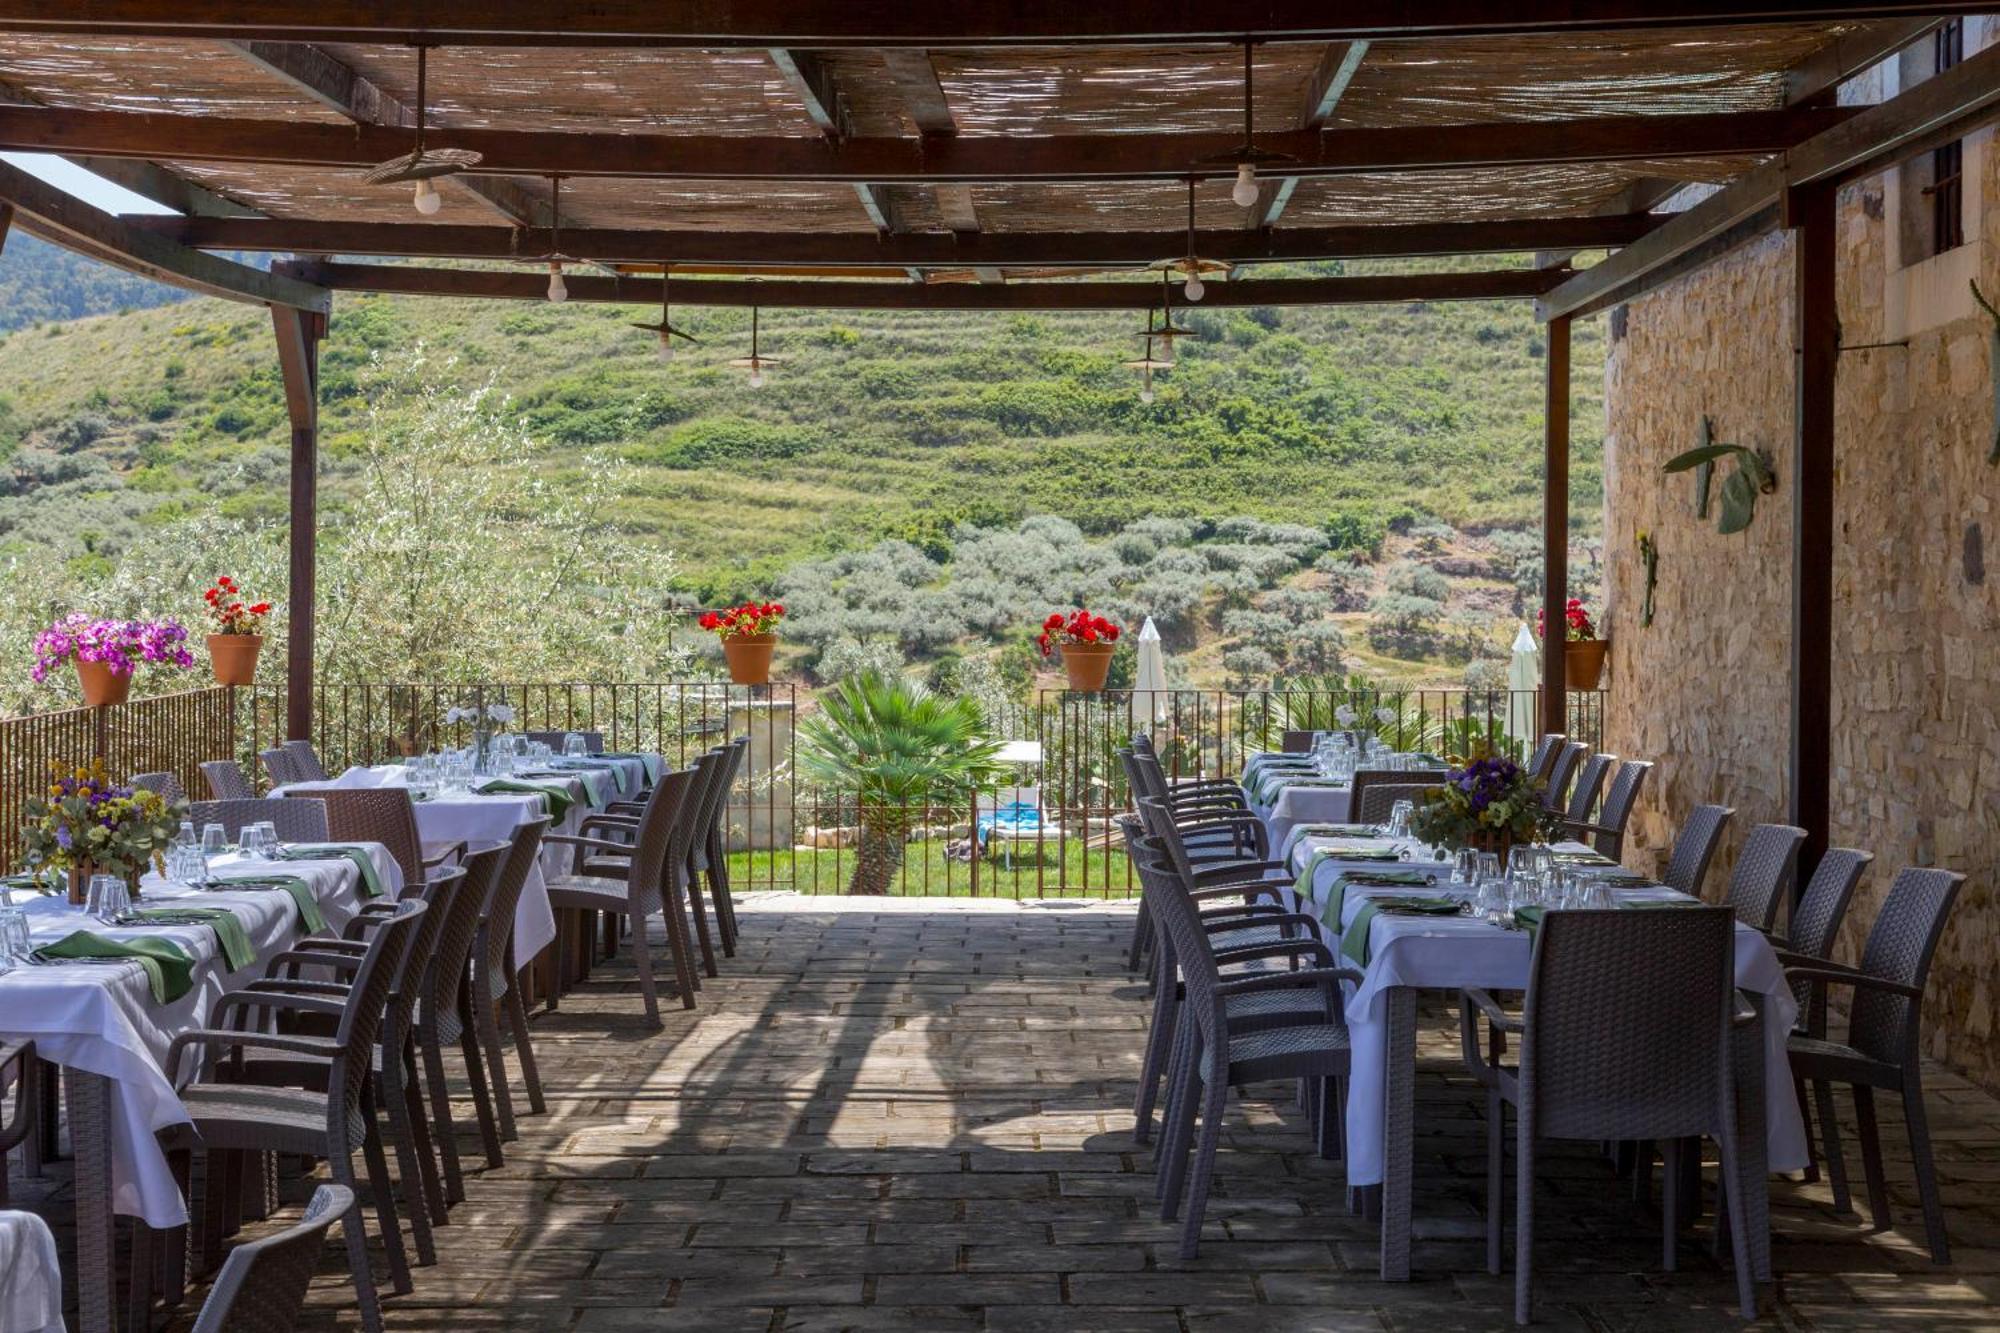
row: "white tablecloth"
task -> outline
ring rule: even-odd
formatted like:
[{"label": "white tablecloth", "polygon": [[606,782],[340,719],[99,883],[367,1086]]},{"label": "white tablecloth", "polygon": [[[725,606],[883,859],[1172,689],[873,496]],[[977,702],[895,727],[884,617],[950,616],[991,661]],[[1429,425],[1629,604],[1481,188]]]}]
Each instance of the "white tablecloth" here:
[{"label": "white tablecloth", "polygon": [[[1503,930],[1473,917],[1377,915],[1372,921],[1370,957],[1363,985],[1350,987],[1346,1011],[1352,1046],[1352,1065],[1346,1107],[1346,1177],[1351,1186],[1378,1184],[1382,1180],[1387,991],[1396,987],[1455,990],[1468,987],[1521,991],[1527,984],[1532,945],[1528,932]],[[1739,923],[1735,956],[1737,986],[1766,998],[1765,1047],[1768,1166],[1774,1171],[1801,1170],[1806,1164],[1804,1130],[1790,1083],[1786,1038],[1798,1011],[1772,947],[1763,935]],[[1312,882],[1312,902],[1296,904],[1318,917],[1334,878],[1344,869],[1386,868],[1372,863],[1323,861]],[[1293,870],[1302,871],[1314,846],[1329,840],[1299,839],[1290,856]],[[1364,894],[1349,892],[1342,906],[1340,926],[1344,927],[1367,900]],[[1448,868],[1438,863],[1412,862],[1410,868],[1436,871],[1443,880]],[[1328,928],[1323,935],[1330,946],[1339,948],[1338,931]],[[1438,888],[1412,889],[1408,892],[1435,894]]]},{"label": "white tablecloth", "polygon": [[[113,1207],[117,1213],[140,1216],[157,1229],[186,1222],[185,1206],[154,1135],[187,1119],[162,1064],[174,1033],[203,1026],[217,997],[262,975],[266,962],[302,935],[294,899],[281,890],[204,891],[174,886],[149,875],[143,882],[143,906],[227,907],[240,919],[258,958],[249,968],[229,974],[208,926],[153,923],[116,929],[94,921],[56,895],[18,901],[37,946],[56,942],[81,928],[112,937],[155,934],[175,941],[195,959],[191,991],[168,1005],[155,1005],[146,975],[138,964],[80,964],[18,967],[0,976],[0,1036],[36,1042],[39,1057],[112,1080]],[[214,860],[215,874],[283,873],[306,881],[335,933],[351,919],[359,904],[359,871],[350,860],[270,862],[231,855]],[[197,1066],[190,1055],[179,1072],[185,1083]],[[389,859],[378,843],[371,849],[379,868]]]},{"label": "white tablecloth", "polygon": [[63,1333],[61,1276],[55,1239],[46,1223],[33,1213],[0,1210],[0,1329],[7,1333]]}]

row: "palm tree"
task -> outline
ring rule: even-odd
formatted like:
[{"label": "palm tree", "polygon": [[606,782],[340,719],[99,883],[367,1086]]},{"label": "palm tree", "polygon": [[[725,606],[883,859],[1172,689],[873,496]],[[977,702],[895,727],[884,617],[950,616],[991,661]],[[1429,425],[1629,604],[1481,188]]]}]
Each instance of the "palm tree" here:
[{"label": "palm tree", "polygon": [[901,864],[906,835],[930,804],[965,804],[968,791],[999,780],[998,743],[986,734],[983,710],[971,697],[943,698],[916,681],[871,671],[848,678],[822,699],[820,713],[798,724],[798,765],[807,775],[857,800],[861,836],[850,893],[886,895]]}]

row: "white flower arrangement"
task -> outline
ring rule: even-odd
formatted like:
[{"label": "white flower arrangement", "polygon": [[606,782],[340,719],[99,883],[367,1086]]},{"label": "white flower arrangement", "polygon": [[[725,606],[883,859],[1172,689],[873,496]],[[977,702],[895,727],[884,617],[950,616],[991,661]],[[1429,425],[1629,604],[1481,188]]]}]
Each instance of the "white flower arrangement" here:
[{"label": "white flower arrangement", "polygon": [[445,724],[450,725],[462,722],[478,722],[483,720],[504,725],[514,720],[518,713],[512,706],[502,703],[484,705],[483,710],[475,705],[455,706],[447,710],[443,718]]},{"label": "white flower arrangement", "polygon": [[1357,719],[1356,710],[1350,705],[1342,704],[1336,708],[1334,716],[1343,728],[1351,728]]}]

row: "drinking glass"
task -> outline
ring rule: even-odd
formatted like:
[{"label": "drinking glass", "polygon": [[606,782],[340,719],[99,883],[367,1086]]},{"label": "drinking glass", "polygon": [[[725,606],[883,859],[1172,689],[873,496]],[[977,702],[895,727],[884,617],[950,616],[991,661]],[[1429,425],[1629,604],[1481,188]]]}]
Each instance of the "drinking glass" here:
[{"label": "drinking glass", "polygon": [[105,924],[116,924],[131,912],[129,891],[124,878],[116,875],[99,874],[91,876],[87,889],[85,909],[87,915]]},{"label": "drinking glass", "polygon": [[28,962],[32,947],[30,940],[27,916],[19,908],[0,909],[0,973]]},{"label": "drinking glass", "polygon": [[265,858],[266,852],[262,826],[251,822],[240,829],[238,837],[239,849],[246,859],[260,860]]},{"label": "drinking glass", "polygon": [[1394,838],[1406,837],[1409,832],[1410,821],[1414,812],[1413,802],[1407,800],[1397,800],[1392,806],[1387,835]]},{"label": "drinking glass", "polygon": [[1452,882],[1456,885],[1469,886],[1477,884],[1478,860],[1479,853],[1473,847],[1460,848],[1453,856]]},{"label": "drinking glass", "polygon": [[563,752],[566,757],[584,757],[589,753],[587,739],[579,732],[569,732],[563,738]]},{"label": "drinking glass", "polygon": [[1503,877],[1489,867],[1481,868],[1476,866],[1473,872],[1474,904],[1476,913],[1484,919],[1495,924],[1503,924],[1510,918],[1511,910],[1508,888]]},{"label": "drinking glass", "polygon": [[266,857],[274,860],[282,844],[273,821],[259,821],[257,827],[262,831],[262,841]]},{"label": "drinking glass", "polygon": [[223,853],[228,845],[226,831],[222,824],[213,822],[204,825],[201,834],[200,847],[206,861]]}]

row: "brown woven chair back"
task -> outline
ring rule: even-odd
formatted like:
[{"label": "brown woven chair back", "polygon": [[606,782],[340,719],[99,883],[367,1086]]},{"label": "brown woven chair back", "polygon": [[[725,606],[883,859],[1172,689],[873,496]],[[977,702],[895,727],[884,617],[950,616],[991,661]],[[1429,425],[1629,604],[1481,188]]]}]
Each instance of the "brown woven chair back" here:
[{"label": "brown woven chair back", "polygon": [[324,1254],[326,1232],[355,1206],[355,1194],[344,1185],[328,1183],[316,1187],[300,1221],[274,1235],[235,1245],[220,1269],[193,1326],[192,1333],[262,1333],[266,1330],[289,1330],[298,1324],[308,1286]]},{"label": "brown woven chair back", "polygon": [[1906,867],[1897,874],[1863,948],[1860,971],[1915,989],[1918,999],[1866,986],[1854,988],[1847,1043],[1866,1056],[1889,1063],[1914,1065],[1920,1051],[1919,1022],[1921,999],[1934,953],[1965,875],[1940,868]]},{"label": "brown woven chair back", "polygon": [[1628,760],[1620,763],[1605,797],[1597,822],[1600,827],[1610,832],[1598,834],[1594,845],[1597,851],[1615,860],[1622,860],[1622,837],[1636,803],[1645,778],[1652,765],[1649,761]]},{"label": "brown woven chair back", "polygon": [[[351,1126],[361,1124],[361,1100],[373,1070],[373,1053],[392,988],[400,977],[418,925],[427,909],[423,901],[413,897],[400,900],[368,939],[369,946],[353,976],[350,989],[335,1031],[335,1047],[327,1086],[330,1094],[329,1116],[345,1116]],[[362,1141],[358,1133],[350,1141]]]},{"label": "brown woven chair back", "polygon": [[1578,741],[1565,741],[1557,753],[1550,767],[1544,794],[1544,803],[1547,808],[1559,810],[1564,808],[1567,793],[1579,765],[1590,752],[1590,747]]},{"label": "brown woven chair back", "polygon": [[185,801],[188,795],[179,777],[168,770],[133,774],[127,783],[132,789],[156,792],[171,803]]},{"label": "brown woven chair back", "polygon": [[[1224,1061],[1228,1050],[1228,1031],[1219,984],[1219,971],[1193,899],[1188,894],[1188,882],[1174,870],[1172,859],[1160,840],[1148,835],[1129,843],[1130,854],[1140,880],[1142,894],[1160,934],[1161,947],[1170,951],[1173,964],[1178,968],[1184,987],[1183,1015],[1192,1015],[1204,1051],[1211,1060]],[[1163,967],[1161,977],[1173,975]]]},{"label": "brown woven chair back", "polygon": [[[1832,948],[1858,882],[1874,856],[1858,849],[1828,848],[1791,913],[1786,938],[1792,952],[1818,959],[1830,959]],[[1807,980],[1796,980],[1790,984],[1808,1033],[1824,1033],[1826,997],[1824,989]]]},{"label": "brown woven chair back", "polygon": [[1306,729],[1286,729],[1281,735],[1281,751],[1285,753],[1309,753],[1312,749],[1317,732]]},{"label": "brown woven chair back", "polygon": [[709,831],[720,812],[725,794],[730,755],[729,746],[718,746],[698,756],[690,767],[695,776],[694,786],[688,798],[685,815],[686,835],[681,847],[681,864],[690,876],[697,870],[708,844]]},{"label": "brown woven chair back", "polygon": [[1713,805],[1703,805],[1695,808],[1689,815],[1675,841],[1663,881],[1667,885],[1691,896],[1699,897],[1709,864],[1725,829],[1734,812],[1732,808]]},{"label": "brown woven chair back", "polygon": [[199,766],[213,798],[219,800],[253,799],[256,794],[250,781],[239,764],[231,760],[202,761]]},{"label": "brown woven chair back", "polygon": [[304,740],[287,740],[281,747],[291,759],[291,771],[298,775],[293,781],[323,781],[330,777],[311,742]]},{"label": "brown woven chair back", "polygon": [[657,785],[643,812],[629,863],[627,890],[632,913],[639,917],[662,910],[670,898],[666,876],[684,862],[690,804],[699,785],[696,772],[686,769],[665,775]]},{"label": "brown woven chair back", "polygon": [[1551,764],[1558,754],[1562,744],[1566,741],[1567,737],[1560,733],[1546,733],[1541,738],[1528,762],[1527,766],[1531,772],[1539,776],[1547,773]]},{"label": "brown woven chair back", "polygon": [[243,826],[260,822],[271,822],[282,842],[324,842],[330,837],[327,805],[315,797],[290,800],[247,799],[194,802],[189,805],[187,817],[198,833],[209,823],[220,823],[224,828],[226,837],[235,842]]},{"label": "brown woven chair back", "polygon": [[1369,786],[1359,796],[1354,809],[1356,822],[1367,824],[1387,824],[1397,801],[1408,800],[1414,807],[1421,804],[1428,793],[1438,788],[1438,783],[1407,783],[1377,783]]},{"label": "brown woven chair back", "polygon": [[509,853],[510,843],[488,843],[468,851],[461,866],[434,872],[423,893],[436,922],[427,939],[420,935],[421,969],[410,991],[421,999],[428,1017],[454,1012],[459,991],[468,975],[468,964],[474,948],[482,916]]},{"label": "brown woven chair back", "polygon": [[1665,912],[1556,911],[1547,913],[1536,936],[1524,1009],[1520,1061],[1522,1134],[1575,1139],[1676,1139],[1719,1131],[1734,990],[1734,917],[1723,907]]},{"label": "brown woven chair back", "polygon": [[331,838],[346,841],[370,841],[382,843],[401,869],[406,883],[419,883],[425,878],[421,840],[409,791],[401,786],[359,789],[319,789],[296,796],[325,802]]},{"label": "brown woven chair back", "polygon": [[1724,901],[1745,924],[1766,932],[1774,927],[1780,905],[1796,871],[1797,859],[1806,835],[1805,829],[1780,824],[1764,824],[1752,829],[1733,870]]},{"label": "brown woven chair back", "polygon": [[[399,1049],[404,1036],[415,1026],[417,1001],[426,999],[432,963],[439,955],[442,934],[454,909],[475,893],[466,866],[434,867],[425,883],[405,886],[402,897],[420,899],[428,909],[417,923],[390,994],[382,1042],[386,1049]],[[496,860],[505,845],[493,844]],[[476,925],[476,901],[473,918]]]},{"label": "brown woven chair back", "polygon": [[[1363,768],[1356,770],[1351,779],[1350,817],[1357,822],[1376,822],[1361,813],[1370,788],[1377,785],[1435,787],[1444,781],[1447,770],[1400,770]],[[1380,807],[1383,812],[1381,818],[1386,818],[1387,807]]]},{"label": "brown woven chair back", "polygon": [[1590,821],[1606,775],[1617,762],[1616,756],[1599,753],[1590,755],[1583,765],[1571,790],[1564,812],[1565,819],[1581,823]]},{"label": "brown woven chair back", "polygon": [[511,977],[512,969],[509,958],[517,905],[526,883],[540,856],[544,838],[553,820],[544,816],[518,825],[504,859],[494,876],[479,918],[482,932],[475,960],[482,960],[492,976]]},{"label": "brown woven chair back", "polygon": [[306,780],[303,774],[298,772],[293,757],[280,747],[259,751],[259,757],[271,785],[280,786]]},{"label": "brown woven chair back", "polygon": [[[529,730],[523,733],[528,740],[550,745],[557,754],[561,754],[568,735],[573,733],[565,730]],[[574,733],[583,736],[590,754],[601,754],[605,748],[605,738],[601,731],[577,729]]]}]

